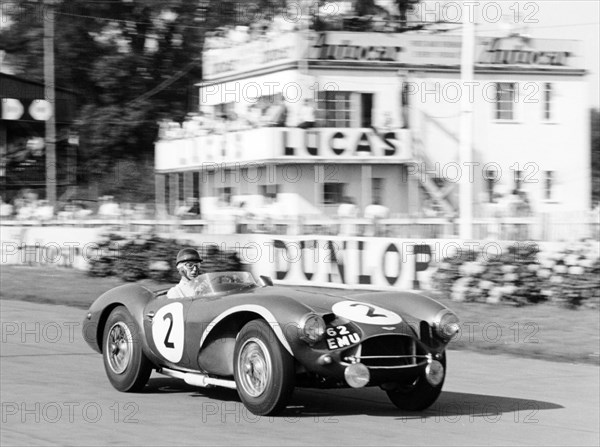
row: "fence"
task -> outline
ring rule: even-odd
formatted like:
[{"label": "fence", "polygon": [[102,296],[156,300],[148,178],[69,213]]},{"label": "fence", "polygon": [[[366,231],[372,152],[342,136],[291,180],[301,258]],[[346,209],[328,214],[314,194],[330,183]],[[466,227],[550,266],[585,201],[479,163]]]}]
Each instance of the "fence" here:
[{"label": "fence", "polygon": [[[362,218],[352,219],[323,218],[319,219],[237,219],[233,216],[226,216],[218,220],[211,220],[187,218],[177,219],[114,219],[30,220],[22,220],[2,219],[2,226],[53,226],[87,228],[105,227],[109,230],[143,233],[171,233],[178,232],[202,234],[261,234],[284,235],[331,235],[408,238],[421,239],[454,238],[458,237],[458,222],[439,218],[422,218],[416,219],[406,218],[384,219],[374,221]],[[600,220],[597,212],[584,213],[558,214],[541,214],[533,217],[495,218],[478,218],[473,220],[473,239],[518,241],[522,240],[547,241],[577,240],[588,238],[600,241]]]}]

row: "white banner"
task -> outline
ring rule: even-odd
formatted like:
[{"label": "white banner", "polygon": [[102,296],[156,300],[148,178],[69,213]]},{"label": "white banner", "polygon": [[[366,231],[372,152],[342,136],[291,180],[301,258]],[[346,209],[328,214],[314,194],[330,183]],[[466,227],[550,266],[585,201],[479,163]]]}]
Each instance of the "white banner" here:
[{"label": "white banner", "polygon": [[301,46],[302,42],[299,34],[290,32],[270,37],[265,35],[245,43],[231,44],[225,48],[213,48],[205,51],[203,57],[203,80],[210,80],[215,78],[229,76],[235,74],[274,66],[298,60],[303,51]]},{"label": "white banner", "polygon": [[[495,241],[465,241],[449,239],[409,239],[366,237],[320,236],[280,236],[251,234],[215,235],[184,233],[167,233],[158,235],[164,238],[171,238],[195,248],[205,249],[214,244],[221,250],[236,251],[242,261],[257,279],[260,275],[270,276],[278,284],[373,290],[429,290],[431,275],[440,262],[471,252],[481,259],[489,259],[506,252],[507,248]],[[57,227],[49,228],[43,227],[19,228],[2,226],[2,264],[47,265],[51,264],[85,270],[89,267],[89,261],[100,256],[97,243],[104,229]],[[515,242],[512,246],[516,262],[521,254],[539,245],[535,242]],[[544,243],[538,247],[543,250],[551,250],[558,244]]]},{"label": "white banner", "polygon": [[[432,35],[412,33],[402,33],[323,32],[312,36],[307,55],[308,59],[331,60],[349,62],[382,62],[414,65],[459,66],[461,62],[461,35]],[[476,37],[475,65],[514,65],[575,67],[580,61],[574,59],[577,55],[576,41],[551,39],[533,39],[519,36],[498,38],[488,37]]]},{"label": "white banner", "polygon": [[24,265],[47,265],[76,268],[82,270],[88,270],[89,260],[99,257],[98,243],[101,235],[105,231],[105,227],[89,228],[77,228],[56,226],[52,227],[1,226],[1,232],[0,251],[1,265],[19,264]]},{"label": "white banner", "polygon": [[215,134],[190,138],[157,141],[155,148],[155,166],[158,171],[195,167],[204,167],[208,163],[237,162],[254,162],[268,160],[279,160],[292,162],[296,159],[334,162],[352,160],[368,162],[407,161],[411,159],[410,141],[408,131],[400,129],[392,129],[377,134],[370,128],[320,128],[307,130],[295,128],[260,128],[228,133],[224,135]]}]

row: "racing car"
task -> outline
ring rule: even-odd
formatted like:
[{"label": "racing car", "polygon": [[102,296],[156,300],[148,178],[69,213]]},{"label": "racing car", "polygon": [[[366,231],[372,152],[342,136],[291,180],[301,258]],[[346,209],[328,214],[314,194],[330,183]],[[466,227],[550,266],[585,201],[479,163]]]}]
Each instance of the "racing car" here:
[{"label": "racing car", "polygon": [[84,318],[83,333],[86,342],[101,355],[110,384],[121,392],[137,392],[145,387],[153,370],[200,387],[224,387],[235,389],[246,408],[256,415],[273,415],[283,412],[295,387],[338,388],[379,386],[399,409],[414,411],[423,410],[433,404],[441,393],[446,373],[446,346],[460,331],[458,316],[444,305],[420,293],[404,292],[371,292],[344,296],[274,285],[270,278],[263,276],[257,279],[248,271],[206,273],[196,278],[202,285],[202,292],[192,297],[171,300],[165,296],[168,289],[131,284],[122,285],[108,291],[95,300]]}]

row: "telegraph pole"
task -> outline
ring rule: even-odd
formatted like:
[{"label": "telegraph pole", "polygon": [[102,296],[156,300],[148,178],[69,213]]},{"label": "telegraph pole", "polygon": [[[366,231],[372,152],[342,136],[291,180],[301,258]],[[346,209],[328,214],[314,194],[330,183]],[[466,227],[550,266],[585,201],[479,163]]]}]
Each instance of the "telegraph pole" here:
[{"label": "telegraph pole", "polygon": [[44,81],[45,99],[50,105],[50,116],[45,122],[45,156],[46,178],[46,198],[52,206],[56,206],[57,194],[56,153],[56,130],[55,107],[55,87],[54,40],[54,0],[45,0],[43,4],[44,38],[43,36],[44,59]]},{"label": "telegraph pole", "polygon": [[473,213],[473,186],[470,181],[470,172],[465,172],[470,168],[473,156],[472,146],[473,112],[473,105],[465,90],[472,83],[474,76],[474,26],[475,16],[471,17],[472,9],[463,7],[463,23],[461,57],[461,73],[462,93],[460,105],[460,126],[459,157],[462,173],[459,184],[459,238],[464,239],[472,239],[473,233],[472,229]]}]

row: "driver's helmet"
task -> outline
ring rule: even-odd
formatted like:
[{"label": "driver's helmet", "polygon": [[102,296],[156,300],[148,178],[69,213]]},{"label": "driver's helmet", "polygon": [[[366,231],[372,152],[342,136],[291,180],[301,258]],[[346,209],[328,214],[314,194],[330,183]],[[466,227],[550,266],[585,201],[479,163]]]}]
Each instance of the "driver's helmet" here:
[{"label": "driver's helmet", "polygon": [[180,263],[185,262],[203,262],[199,254],[195,249],[189,248],[184,248],[178,252],[176,260],[176,264],[178,267]]}]

